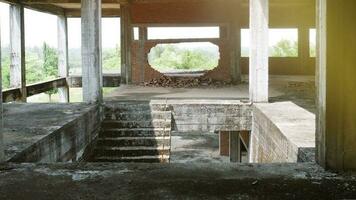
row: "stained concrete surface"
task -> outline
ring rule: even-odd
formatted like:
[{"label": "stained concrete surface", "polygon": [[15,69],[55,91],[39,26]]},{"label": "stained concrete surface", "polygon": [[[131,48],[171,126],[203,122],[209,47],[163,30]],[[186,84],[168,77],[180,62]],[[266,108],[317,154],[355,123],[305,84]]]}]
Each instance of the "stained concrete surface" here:
[{"label": "stained concrete surface", "polygon": [[299,164],[268,164],[262,165],[217,163],[201,164],[124,164],[102,163],[76,163],[74,164],[54,164],[48,165],[32,164],[8,165],[0,167],[0,199],[16,200],[31,199],[39,200],[44,199],[62,200],[93,199],[99,200],[104,199],[325,199],[356,199],[356,177],[351,175],[339,175],[327,172],[316,165],[311,163]]},{"label": "stained concrete surface", "polygon": [[9,103],[7,104],[3,104],[4,114],[4,140],[6,161],[8,160],[18,153],[21,152],[40,140],[69,123],[90,110],[93,107],[83,103],[65,104],[30,103],[26,104],[20,103]]},{"label": "stained concrete surface", "polygon": [[174,133],[171,137],[171,148],[170,163],[193,163],[191,162],[200,163],[216,163],[229,162],[229,157],[225,156],[219,156],[219,138],[218,134],[210,133]]},{"label": "stained concrete surface", "polygon": [[[192,88],[174,88],[152,87],[147,87],[135,85],[122,85],[111,93],[105,99],[106,101],[125,100],[142,100],[165,99],[183,99],[187,100],[192,99],[209,99],[230,100],[237,99],[248,100],[249,98],[247,76],[243,76],[243,83],[239,85],[233,86],[216,88],[212,87]],[[315,113],[315,81],[313,76],[270,76],[269,87],[269,102],[276,102],[291,101],[309,111]]]}]

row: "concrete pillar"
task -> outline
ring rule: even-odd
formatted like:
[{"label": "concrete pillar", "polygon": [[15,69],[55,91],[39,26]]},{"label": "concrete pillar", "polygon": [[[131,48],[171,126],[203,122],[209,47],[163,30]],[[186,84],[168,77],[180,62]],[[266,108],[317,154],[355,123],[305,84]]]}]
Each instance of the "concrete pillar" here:
[{"label": "concrete pillar", "polygon": [[25,61],[25,43],[24,20],[24,7],[21,5],[10,5],[10,51],[11,55],[10,58],[11,62],[10,69],[10,87],[14,87],[21,88],[21,101],[25,102],[27,97],[26,84]]},{"label": "concrete pillar", "polygon": [[82,78],[83,98],[84,102],[91,103],[101,103],[103,98],[102,93],[102,65],[101,58],[102,54],[101,39],[101,0],[82,0],[81,5],[81,20],[82,42]]},{"label": "concrete pillar", "polygon": [[[2,93],[2,67],[1,60],[2,56],[1,47],[1,33],[0,35],[0,163],[5,161],[4,150],[3,133],[3,116]],[[1,32],[1,23],[0,25],[0,34]]]},{"label": "concrete pillar", "polygon": [[309,57],[309,27],[305,26],[299,26],[298,29],[298,55],[300,63],[300,69],[306,69],[308,64]]},{"label": "concrete pillar", "polygon": [[356,97],[356,83],[355,79],[356,71],[356,42],[355,38],[356,32],[356,25],[354,20],[356,17],[356,1],[350,0],[343,0],[339,1],[331,0],[318,0],[318,54],[318,63],[317,67],[318,71],[318,87],[317,138],[317,162],[328,169],[338,171],[356,171]]},{"label": "concrete pillar", "polygon": [[131,83],[132,79],[131,76],[132,72],[131,67],[131,57],[130,50],[132,34],[133,31],[131,26],[130,17],[130,6],[128,2],[124,2],[120,3],[120,9],[121,13],[120,18],[121,40],[120,49],[121,47],[121,79],[123,84],[127,84]]},{"label": "concrete pillar", "polygon": [[268,0],[250,0],[250,22],[251,42],[250,46],[249,81],[249,90],[250,100],[253,102],[268,102],[268,33],[269,11]]},{"label": "concrete pillar", "polygon": [[[241,57],[241,27],[240,23],[241,17],[240,12],[237,12],[237,13],[232,22],[229,29],[230,29],[230,34],[229,32],[230,38],[230,47],[231,67],[232,81],[235,83],[240,83],[241,81],[241,63],[240,65]],[[240,5],[241,7],[240,0],[239,0],[233,5],[235,6],[237,11],[241,10]]]},{"label": "concrete pillar", "polygon": [[241,162],[241,149],[240,136],[240,132],[236,131],[231,131],[229,136],[230,140],[230,146],[229,144],[230,150],[229,149],[230,158],[230,162]]},{"label": "concrete pillar", "polygon": [[[68,56],[68,35],[67,22],[67,18],[64,16],[59,16],[57,17],[58,47],[58,75],[61,77],[65,77],[66,79],[69,75]],[[69,102],[69,89],[68,85],[66,87],[60,88],[59,87],[59,92],[60,102],[67,103]]]},{"label": "concrete pillar", "polygon": [[139,60],[138,62],[140,67],[141,75],[141,82],[143,83],[145,80],[145,64],[147,61],[147,54],[145,52],[145,45],[147,38],[147,27],[139,27]]}]

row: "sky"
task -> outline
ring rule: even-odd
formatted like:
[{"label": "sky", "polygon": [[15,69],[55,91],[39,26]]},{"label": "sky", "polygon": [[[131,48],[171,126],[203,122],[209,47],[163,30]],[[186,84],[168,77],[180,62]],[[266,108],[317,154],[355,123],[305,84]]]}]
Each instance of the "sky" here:
[{"label": "sky", "polygon": [[[41,46],[45,42],[53,47],[57,47],[57,20],[56,16],[27,9],[25,9],[25,29],[26,37],[25,39],[26,47]],[[215,38],[219,37],[219,31],[218,27],[202,27],[198,29],[190,27],[182,27],[178,28],[174,27],[168,28],[157,27],[148,28],[148,39],[185,38]],[[120,41],[120,18],[102,18],[102,42],[103,48],[115,48]],[[80,18],[68,18],[69,48],[80,48],[81,44],[81,29]],[[298,40],[298,29],[270,29],[269,40],[270,46],[272,46],[282,39],[294,41]],[[2,45],[5,46],[9,44],[9,9],[7,4],[0,2],[0,9],[1,37]],[[241,35],[242,39],[241,44],[242,47],[248,47],[250,42],[248,29],[241,29]],[[311,32],[311,38],[314,37],[315,32]]]}]

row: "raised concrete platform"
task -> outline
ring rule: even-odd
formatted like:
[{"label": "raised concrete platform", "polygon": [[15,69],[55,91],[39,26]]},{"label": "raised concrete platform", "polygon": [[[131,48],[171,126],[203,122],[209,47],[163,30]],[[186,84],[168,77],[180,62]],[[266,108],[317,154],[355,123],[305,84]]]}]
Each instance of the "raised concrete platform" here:
[{"label": "raised concrete platform", "polygon": [[250,158],[252,162],[264,163],[279,162],[310,162],[315,160],[315,115],[291,102],[277,102],[279,103],[259,104],[254,104],[253,109],[252,126]]},{"label": "raised concrete platform", "polygon": [[327,172],[316,165],[311,163],[297,164],[266,164],[262,165],[250,164],[196,164],[192,163],[186,164],[133,164],[81,163],[79,164],[54,164],[48,165],[28,164],[0,166],[0,199],[18,200],[29,199],[39,200],[46,199],[60,200],[67,199],[77,199],[88,200],[97,199],[101,200],[108,199],[299,199],[356,199],[356,177],[349,175],[339,175]]},{"label": "raised concrete platform", "polygon": [[100,123],[97,107],[84,104],[30,104],[13,103],[9,104],[3,104],[4,108],[4,136],[6,160],[14,162],[52,162],[76,160],[80,155],[85,147],[95,138],[95,132]]}]

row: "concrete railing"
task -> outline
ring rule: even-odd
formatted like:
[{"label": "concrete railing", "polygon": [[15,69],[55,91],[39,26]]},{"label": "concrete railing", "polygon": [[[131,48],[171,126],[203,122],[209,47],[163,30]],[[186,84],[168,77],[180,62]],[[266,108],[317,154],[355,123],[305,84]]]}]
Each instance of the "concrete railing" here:
[{"label": "concrete railing", "polygon": [[[32,84],[26,86],[27,92],[27,97],[28,97],[45,92],[49,91],[53,89],[67,87],[77,88],[78,87],[82,87],[82,77],[80,76],[70,76],[72,77],[64,78],[65,77],[58,78],[51,80],[40,82]],[[3,91],[3,102],[11,102],[16,101],[21,99],[21,89],[19,88],[12,88],[4,90]],[[103,76],[103,87],[116,87],[120,86],[121,78],[120,74],[106,74],[104,75]]]}]

